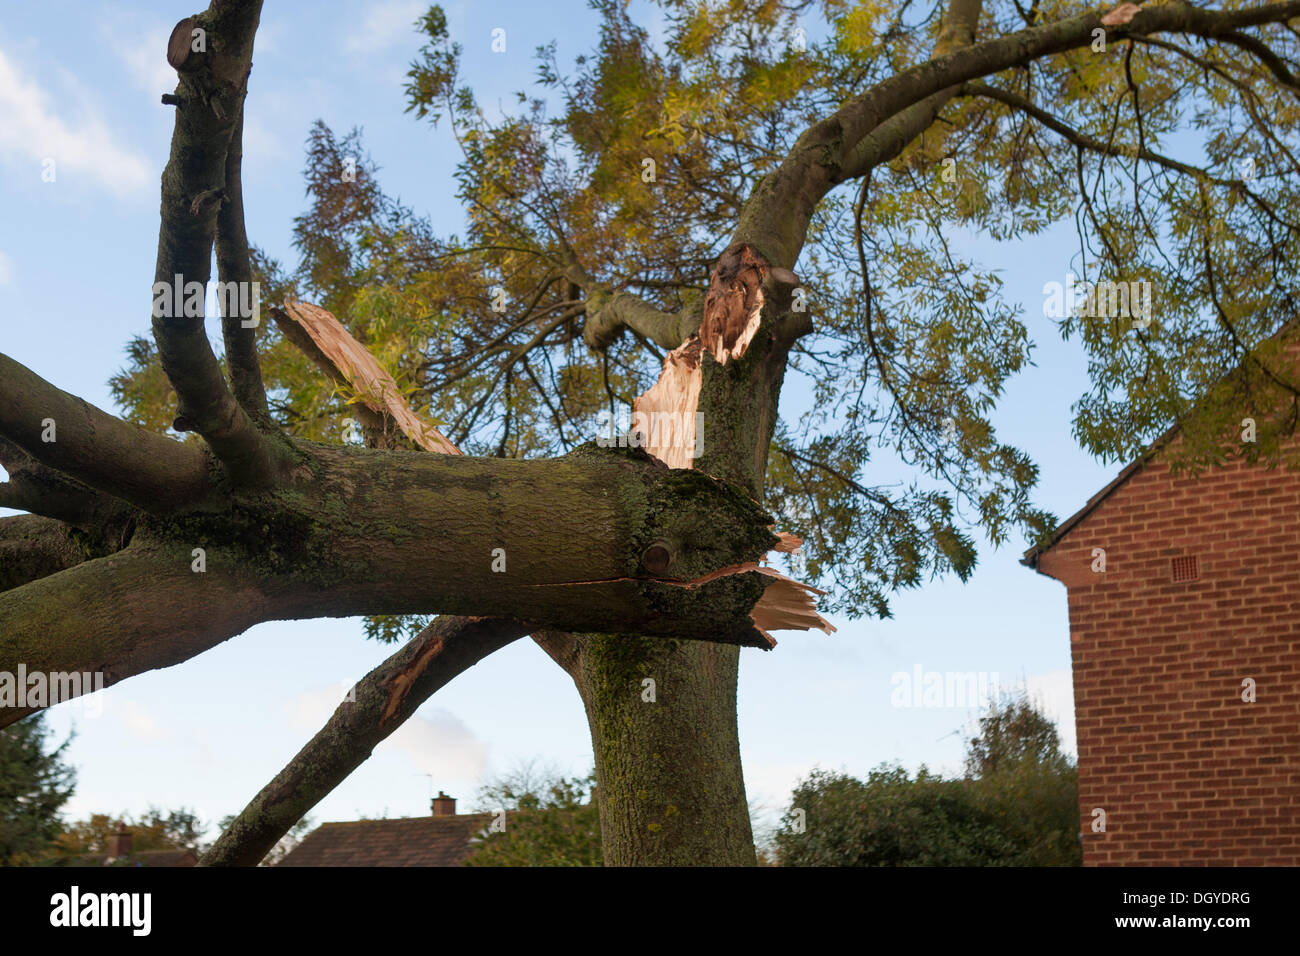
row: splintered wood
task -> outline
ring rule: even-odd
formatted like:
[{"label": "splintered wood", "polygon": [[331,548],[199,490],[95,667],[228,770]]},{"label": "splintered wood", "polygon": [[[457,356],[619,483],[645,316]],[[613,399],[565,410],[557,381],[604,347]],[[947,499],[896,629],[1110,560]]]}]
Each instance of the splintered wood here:
[{"label": "splintered wood", "polygon": [[[696,419],[702,383],[701,354],[706,351],[720,364],[742,357],[759,329],[764,299],[762,284],[770,269],[765,259],[750,244],[736,243],[723,253],[711,276],[699,332],[666,356],[659,381],[633,403],[636,421],[664,420],[681,423],[676,429],[650,428],[643,448],[671,468],[691,469],[697,448]],[[776,645],[768,630],[819,628],[829,635],[836,630],[817,610],[815,596],[825,593],[768,567],[753,563],[722,569],[710,577],[755,571],[773,579],[750,614],[755,626],[772,647]],[[777,552],[796,553],[803,542],[797,536],[778,532]],[[781,270],[791,288],[798,280],[787,270]]]},{"label": "splintered wood", "polygon": [[743,356],[759,327],[764,299],[762,283],[769,270],[766,260],[749,244],[737,243],[727,249],[721,256],[712,274],[704,305],[701,333],[704,346],[720,364]]},{"label": "splintered wood", "polygon": [[407,437],[425,450],[437,453],[458,455],[463,454],[432,425],[423,421],[411,410],[402,397],[396,383],[364,346],[355,339],[333,314],[315,305],[286,300],[284,307],[289,316],[302,327],[321,351],[358,392],[361,402],[375,412],[388,414]]},{"label": "splintered wood", "polygon": [[690,469],[694,451],[697,447],[696,416],[702,382],[700,366],[701,344],[698,336],[693,336],[687,343],[667,354],[660,378],[649,390],[633,402],[634,419],[639,422],[672,422],[676,427],[666,428],[661,425],[647,428],[643,449],[672,468]]},{"label": "splintered wood", "polygon": [[823,595],[827,593],[791,578],[784,574],[769,567],[755,566],[759,572],[774,579],[753,609],[750,616],[756,627],[774,647],[776,642],[767,631],[789,629],[808,630],[816,627],[831,635],[836,629],[817,610],[814,594]]}]

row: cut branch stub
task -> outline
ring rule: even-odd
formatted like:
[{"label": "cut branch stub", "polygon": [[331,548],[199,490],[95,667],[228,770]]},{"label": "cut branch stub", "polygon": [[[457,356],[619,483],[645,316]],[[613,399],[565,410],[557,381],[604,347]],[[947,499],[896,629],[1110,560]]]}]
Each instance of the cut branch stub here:
[{"label": "cut branch stub", "polygon": [[170,66],[179,71],[184,68],[191,52],[192,36],[194,21],[192,17],[186,17],[176,24],[169,38],[166,57]]},{"label": "cut branch stub", "polygon": [[674,552],[668,543],[659,541],[646,550],[642,557],[642,566],[653,575],[660,576],[667,573],[673,562]]}]

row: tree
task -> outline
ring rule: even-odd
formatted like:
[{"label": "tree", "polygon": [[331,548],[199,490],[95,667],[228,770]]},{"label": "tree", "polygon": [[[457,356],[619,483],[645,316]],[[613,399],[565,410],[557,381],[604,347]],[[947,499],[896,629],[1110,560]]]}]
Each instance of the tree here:
[{"label": "tree", "polygon": [[[172,155],[164,173],[153,329],[116,382],[130,422],[97,411],[0,356],[0,503],[37,516],[0,527],[16,558],[0,597],[0,663],[58,672],[94,664],[111,683],[192,657],[262,620],[364,614],[374,636],[410,638],[225,830],[205,862],[251,865],[441,685],[507,643],[529,634],[575,680],[591,725],[607,864],[754,863],[739,756],[735,693],[740,646],[771,647],[770,628],[822,626],[806,588],[757,565],[767,552],[805,545],[794,572],[830,590],[822,610],[888,615],[888,594],[941,573],[971,574],[979,532],[998,545],[1017,532],[1035,540],[1055,523],[1029,500],[1037,469],[1026,454],[999,441],[988,419],[1005,381],[1029,360],[1029,335],[994,274],[959,256],[951,240],[960,232],[1022,240],[1074,215],[1087,289],[1059,326],[1088,350],[1095,388],[1076,406],[1075,434],[1094,453],[1123,457],[1175,420],[1183,421],[1189,467],[1237,454],[1273,462],[1293,428],[1297,377],[1273,331],[1295,312],[1295,0],[1202,8],[1178,1],[1091,11],[1068,2],[899,4],[662,1],[663,49],[612,0],[599,0],[600,46],[566,73],[543,48],[536,94],[520,93],[518,112],[490,121],[457,78],[459,52],[437,7],[419,21],[425,42],[408,75],[410,111],[447,128],[463,153],[456,188],[469,220],[466,236],[442,237],[380,190],[354,139],[314,130],[307,163],[312,209],[296,223],[301,266],[290,275],[247,244],[240,177],[242,110],[260,0],[216,0],[179,24],[167,55],[179,74]],[[184,287],[207,282],[214,245],[219,279],[238,292],[256,278],[276,328],[257,323],[243,295],[226,300],[223,368]],[[603,413],[639,394],[637,410],[652,414],[646,449],[599,448]],[[784,421],[778,403],[787,370],[814,380],[815,408]],[[870,483],[872,454],[902,461],[917,479],[904,491]],[[1223,435],[1245,413],[1259,434],[1247,447]],[[795,31],[803,14],[820,17],[824,39]],[[276,304],[283,292],[310,296],[317,305]]]},{"label": "tree", "polygon": [[488,782],[482,787],[478,799],[480,812],[507,812],[505,830],[488,830],[466,862],[468,866],[602,866],[599,813],[596,801],[594,772],[585,778],[568,778],[548,773],[537,776],[526,768]]},{"label": "tree", "polygon": [[45,750],[49,732],[42,714],[32,719],[0,729],[0,866],[31,865],[42,858],[61,830],[60,810],[74,792],[76,772],[61,761],[70,738],[52,750]]},{"label": "tree", "polygon": [[1015,695],[1008,694],[991,702],[989,713],[979,718],[979,733],[969,741],[965,767],[967,777],[980,778],[1004,771],[1009,771],[1026,762],[1051,766],[1059,765],[1068,759],[1061,753],[1059,735],[1053,722],[1029,700],[1026,692]]},{"label": "tree", "polygon": [[[948,780],[932,774],[923,766],[913,779],[903,767],[882,765],[860,781],[848,775],[816,771],[797,786],[775,842],[780,863],[789,866],[1049,866],[1081,865],[1076,767],[1060,750],[1055,726],[1022,695],[993,701],[989,714],[980,719],[981,735],[969,742],[966,777]],[[996,764],[986,759],[990,752],[1010,756]]]},{"label": "tree", "polygon": [[165,812],[159,807],[150,807],[146,812],[135,817],[129,814],[117,816],[100,813],[70,824],[59,834],[54,848],[56,859],[73,859],[87,855],[109,852],[110,838],[123,831],[129,831],[132,836],[131,847],[133,852],[174,849],[194,851],[197,855],[204,850],[203,833],[206,828],[194,812],[184,808]]}]

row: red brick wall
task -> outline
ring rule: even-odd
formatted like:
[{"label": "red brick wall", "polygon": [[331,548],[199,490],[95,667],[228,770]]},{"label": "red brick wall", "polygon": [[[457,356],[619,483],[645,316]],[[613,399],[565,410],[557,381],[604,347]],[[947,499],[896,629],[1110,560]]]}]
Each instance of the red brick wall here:
[{"label": "red brick wall", "polygon": [[[1039,570],[1067,584],[1079,757],[1080,807],[1086,865],[1300,865],[1300,473],[1264,469],[1237,462],[1195,478],[1174,478],[1158,458],[1133,475],[1039,559]],[[1173,584],[1171,558],[1196,554],[1200,579]],[[1255,679],[1256,703],[1242,702],[1243,678]],[[1106,832],[1092,832],[1093,808],[1106,810]],[[1106,550],[1106,572],[1093,573],[1093,548]]]}]

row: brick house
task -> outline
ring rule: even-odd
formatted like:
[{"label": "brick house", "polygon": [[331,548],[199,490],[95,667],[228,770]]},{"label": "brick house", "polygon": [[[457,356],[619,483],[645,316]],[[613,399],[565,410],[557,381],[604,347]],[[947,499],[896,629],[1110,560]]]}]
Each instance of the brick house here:
[{"label": "brick house", "polygon": [[[1021,562],[1067,586],[1079,765],[1079,794],[1085,865],[1300,865],[1300,494],[1300,475],[1282,468],[1270,469],[1236,460],[1193,477],[1173,477],[1163,454],[1177,440],[1175,427],[1063,523],[1050,540],[1028,551]],[[1096,809],[1104,810],[1104,832],[1095,832]]]},{"label": "brick house", "polygon": [[405,866],[438,867],[460,866],[472,851],[474,838],[491,824],[493,813],[456,814],[456,799],[441,792],[432,802],[432,815],[425,817],[353,821],[323,824],[309,834],[276,865],[283,867],[304,866]]}]

